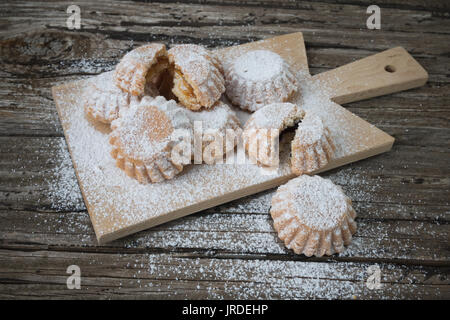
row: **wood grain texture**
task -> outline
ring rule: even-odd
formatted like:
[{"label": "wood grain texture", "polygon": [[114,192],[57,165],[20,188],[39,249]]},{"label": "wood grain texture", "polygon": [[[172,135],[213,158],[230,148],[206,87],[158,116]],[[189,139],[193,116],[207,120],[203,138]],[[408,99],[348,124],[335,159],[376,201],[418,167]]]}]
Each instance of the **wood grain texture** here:
[{"label": "wood grain texture", "polygon": [[[372,2],[363,0],[306,2],[280,1],[216,1],[177,3],[170,1],[153,3],[131,2],[77,2],[82,10],[82,31],[70,31],[65,28],[67,2],[42,1],[1,3],[0,32],[1,66],[0,97],[0,260],[0,297],[5,298],[167,298],[352,298],[353,293],[357,298],[449,298],[450,249],[449,241],[450,145],[450,60],[448,48],[450,28],[449,7],[447,1],[377,1],[382,10],[382,30],[365,30],[366,9]],[[78,189],[73,170],[66,167],[67,153],[50,91],[51,86],[110,70],[124,52],[146,41],[158,40],[166,43],[195,42],[212,47],[231,45],[301,30],[305,38],[311,73],[317,74],[396,46],[403,46],[429,73],[429,82],[422,88],[345,105],[348,109],[397,138],[392,152],[332,171],[326,175],[339,184],[354,201],[361,227],[350,254],[318,259],[310,259],[287,252],[276,239],[267,215],[272,191],[236,201],[101,247],[96,245],[91,225],[78,191],[62,196],[56,190],[64,180],[67,189]],[[85,280],[80,291],[65,289],[66,267],[79,262]],[[371,291],[363,285],[368,265],[380,264],[384,289]],[[244,240],[241,246],[229,240],[239,236]]]}]

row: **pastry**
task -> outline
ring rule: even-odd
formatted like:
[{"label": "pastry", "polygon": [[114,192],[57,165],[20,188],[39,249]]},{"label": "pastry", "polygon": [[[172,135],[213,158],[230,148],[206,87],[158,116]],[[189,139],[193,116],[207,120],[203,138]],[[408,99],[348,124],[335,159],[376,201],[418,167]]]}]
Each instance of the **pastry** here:
[{"label": "pastry", "polygon": [[179,106],[174,100],[167,101],[164,97],[160,96],[153,98],[146,96],[140,102],[120,111],[120,117],[111,123],[110,142],[112,146],[111,154],[116,160],[117,166],[125,171],[128,176],[136,178],[140,183],[157,182],[172,178],[183,170],[183,164],[173,159],[172,151],[179,141],[175,139],[181,132],[190,138],[192,137],[192,130],[191,123],[187,115],[187,111]]},{"label": "pastry", "polygon": [[294,174],[299,175],[315,171],[327,165],[335,150],[335,147],[328,128],[323,123],[319,116],[315,115],[312,113],[308,112],[296,130],[295,136],[291,144],[291,169]]},{"label": "pastry", "polygon": [[[202,137],[200,137],[202,142],[201,151],[203,161],[208,164],[214,164],[218,159],[222,160],[223,156],[234,149],[240,137],[235,135],[239,135],[241,132],[240,122],[234,111],[231,110],[229,106],[219,100],[213,107],[199,111],[189,111],[189,116],[196,129],[197,125],[201,124],[202,132]],[[216,154],[215,143],[223,147],[223,150]],[[233,130],[233,135],[227,134],[228,129]],[[220,136],[220,141],[217,140],[217,135]],[[194,161],[196,160],[194,156]]]},{"label": "pastry", "polygon": [[136,96],[140,96],[143,95],[147,88],[153,95],[161,82],[163,73],[168,67],[167,52],[164,44],[152,43],[137,48],[127,53],[116,67],[114,73],[114,81],[116,85],[124,91]]},{"label": "pastry", "polygon": [[97,121],[108,124],[110,123],[118,117],[120,109],[128,107],[132,102],[137,101],[136,98],[129,94],[124,92],[114,85],[112,78],[112,72],[107,72],[96,76],[87,82],[87,87],[84,96],[84,102],[83,102],[85,114],[89,117]]},{"label": "pastry", "polygon": [[288,64],[277,54],[267,50],[254,50],[243,54],[225,67],[226,90],[226,94],[232,103],[244,109],[255,111],[267,104],[278,102],[286,102],[298,89],[298,83]]},{"label": "pastry", "polygon": [[172,91],[182,105],[187,108],[193,110],[197,110],[203,107],[208,108],[212,107],[219,99],[225,89],[221,63],[207,50],[201,46],[190,44],[176,45],[168,51],[168,57],[171,65],[173,77],[173,84]]},{"label": "pastry", "polygon": [[293,126],[303,119],[305,113],[301,108],[291,103],[274,103],[265,106],[253,113],[247,121],[244,127],[244,144],[251,161],[267,166],[276,166],[278,163],[278,150],[279,136],[282,131]]},{"label": "pastry", "polygon": [[333,184],[330,180],[315,176],[302,175],[279,187],[272,200],[271,215],[274,221],[274,227],[278,234],[279,238],[283,241],[287,248],[292,249],[295,253],[310,256],[314,255],[318,257],[342,252],[345,245],[349,245],[356,228],[355,218],[356,214],[351,205],[351,201],[343,192],[341,188]]}]

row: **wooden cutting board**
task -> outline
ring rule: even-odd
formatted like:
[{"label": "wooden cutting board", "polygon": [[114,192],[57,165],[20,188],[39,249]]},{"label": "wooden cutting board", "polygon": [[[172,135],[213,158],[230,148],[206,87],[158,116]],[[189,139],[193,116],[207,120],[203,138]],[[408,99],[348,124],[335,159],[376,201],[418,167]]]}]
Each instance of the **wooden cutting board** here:
[{"label": "wooden cutting board", "polygon": [[[85,118],[81,100],[88,79],[53,87],[52,91],[82,193],[100,244],[215,206],[280,185],[293,177],[289,167],[289,134],[283,136],[280,145],[280,168],[275,172],[267,172],[251,164],[190,165],[175,179],[156,184],[141,185],[135,180],[128,177],[117,167],[109,154],[108,127],[92,123]],[[394,48],[313,77],[309,75],[306,53],[302,33],[294,33],[217,51],[225,63],[248,50],[267,49],[278,53],[302,75],[300,86],[301,93],[294,100],[305,108],[321,115],[331,132],[337,147],[335,156],[323,171],[354,162],[390,150],[394,141],[392,137],[348,111],[336,103],[346,103],[417,87],[425,84],[428,78],[427,72],[402,48]],[[237,112],[243,122],[249,115],[244,111]]]}]

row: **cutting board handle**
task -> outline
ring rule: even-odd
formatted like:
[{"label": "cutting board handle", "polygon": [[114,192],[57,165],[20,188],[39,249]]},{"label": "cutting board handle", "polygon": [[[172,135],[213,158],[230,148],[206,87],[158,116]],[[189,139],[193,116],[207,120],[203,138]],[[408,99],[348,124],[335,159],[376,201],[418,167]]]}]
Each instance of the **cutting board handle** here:
[{"label": "cutting board handle", "polygon": [[396,47],[337,68],[317,75],[312,78],[317,79],[322,79],[329,83],[333,93],[332,100],[338,104],[342,104],[357,101],[401,91],[421,86],[425,84],[428,79],[428,74],[422,66],[402,47]]}]

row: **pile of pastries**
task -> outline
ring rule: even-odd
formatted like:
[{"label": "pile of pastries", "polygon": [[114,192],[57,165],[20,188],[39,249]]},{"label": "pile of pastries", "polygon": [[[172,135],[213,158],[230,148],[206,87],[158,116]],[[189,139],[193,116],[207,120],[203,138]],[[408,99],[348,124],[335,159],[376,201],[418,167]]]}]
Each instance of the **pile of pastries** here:
[{"label": "pile of pastries", "polygon": [[[301,94],[297,74],[283,58],[270,50],[256,50],[248,51],[225,63],[213,52],[201,46],[192,44],[176,45],[168,50],[164,44],[152,43],[137,48],[127,53],[112,72],[102,74],[89,81],[84,102],[85,115],[92,120],[111,125],[109,140],[112,147],[111,154],[119,168],[141,183],[155,183],[176,177],[191,160],[196,150],[201,153],[203,162],[213,164],[235,148],[239,139],[224,142],[222,152],[207,147],[214,139],[214,133],[218,133],[225,141],[227,128],[239,132],[250,160],[262,166],[278,166],[278,145],[280,133],[289,128],[295,128],[295,136],[291,143],[291,167],[293,174],[300,176],[280,187],[274,199],[271,213],[280,239],[297,253],[320,256],[342,251],[343,244],[348,244],[356,228],[351,201],[329,180],[305,175],[324,167],[334,155],[335,147],[330,132],[318,115],[306,111],[291,101],[293,96]],[[195,125],[200,121],[203,127],[201,146],[194,146],[194,152],[180,158],[180,147],[183,137],[196,134]],[[235,112],[221,100],[225,95],[233,105],[252,113],[242,129]],[[315,202],[337,201],[338,205],[320,205]]]}]

